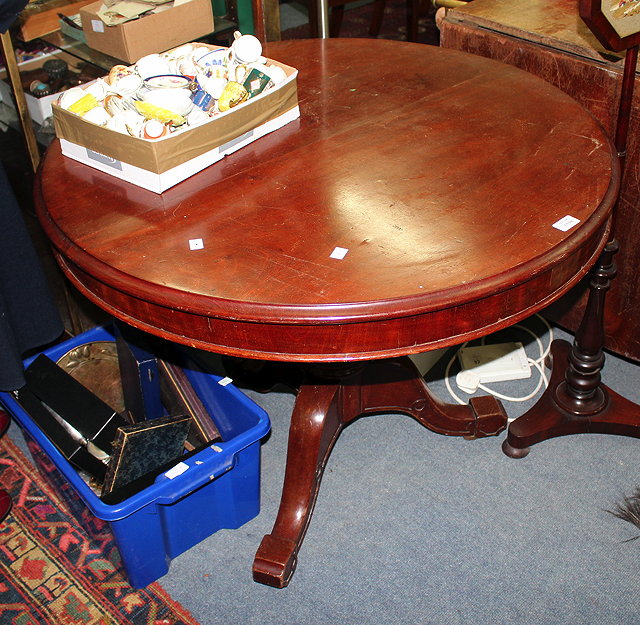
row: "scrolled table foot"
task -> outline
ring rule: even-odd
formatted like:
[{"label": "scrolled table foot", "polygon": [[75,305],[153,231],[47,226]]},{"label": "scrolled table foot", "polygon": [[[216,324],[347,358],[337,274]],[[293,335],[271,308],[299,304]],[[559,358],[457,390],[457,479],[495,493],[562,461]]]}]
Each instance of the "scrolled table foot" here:
[{"label": "scrolled table foot", "polygon": [[277,588],[283,588],[288,585],[297,565],[297,545],[294,541],[281,538],[269,534],[264,536],[255,556],[253,568],[253,578],[256,582]]},{"label": "scrolled table foot", "polygon": [[491,396],[482,396],[470,398],[470,405],[475,417],[474,430],[473,435],[464,438],[478,438],[492,436],[499,434],[507,427],[507,415],[503,405],[495,398]]},{"label": "scrolled table foot", "polygon": [[294,573],[298,553],[310,521],[325,466],[332,448],[343,427],[362,415],[400,412],[414,417],[423,425],[436,432],[473,438],[496,435],[506,427],[507,416],[501,404],[493,397],[474,398],[469,406],[445,404],[430,392],[424,380],[408,357],[362,363],[323,363],[307,367],[305,382],[300,386],[291,420],[285,475],[279,511],[271,533],[264,537],[254,559],[253,580],[279,589],[287,586]]}]

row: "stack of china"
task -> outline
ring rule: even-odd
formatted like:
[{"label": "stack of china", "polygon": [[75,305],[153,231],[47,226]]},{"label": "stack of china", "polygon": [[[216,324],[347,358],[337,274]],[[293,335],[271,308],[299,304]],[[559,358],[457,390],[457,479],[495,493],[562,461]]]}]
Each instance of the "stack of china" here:
[{"label": "stack of china", "polygon": [[152,54],[141,58],[134,66],[115,65],[106,77],[99,79],[84,88],[75,87],[64,92],[58,102],[60,107],[78,115],[88,121],[119,132],[146,139],[158,139],[167,135],[204,122],[281,83],[287,76],[282,68],[267,61],[262,55],[262,46],[255,36],[235,33],[235,40],[230,48],[213,48],[204,44],[191,43],[162,54]]}]

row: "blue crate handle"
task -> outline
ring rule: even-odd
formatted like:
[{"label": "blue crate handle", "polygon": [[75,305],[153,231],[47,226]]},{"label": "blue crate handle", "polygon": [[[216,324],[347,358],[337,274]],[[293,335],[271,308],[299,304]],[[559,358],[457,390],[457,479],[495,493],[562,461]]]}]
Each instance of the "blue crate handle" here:
[{"label": "blue crate handle", "polygon": [[[171,504],[175,502],[178,497],[185,496],[190,493],[218,478],[225,473],[233,469],[236,464],[236,454],[230,454],[224,457],[222,464],[217,464],[215,473],[208,472],[204,473],[200,469],[195,463],[203,452],[202,452],[188,460],[183,462],[190,467],[184,472],[179,474],[179,489],[175,489],[170,492],[163,492],[163,494],[154,498],[155,502],[163,504]],[[167,481],[172,482],[172,478],[167,477],[168,470],[156,478],[155,483],[156,487],[162,486],[164,491],[164,487]],[[189,471],[194,468],[199,469],[196,471]]]}]

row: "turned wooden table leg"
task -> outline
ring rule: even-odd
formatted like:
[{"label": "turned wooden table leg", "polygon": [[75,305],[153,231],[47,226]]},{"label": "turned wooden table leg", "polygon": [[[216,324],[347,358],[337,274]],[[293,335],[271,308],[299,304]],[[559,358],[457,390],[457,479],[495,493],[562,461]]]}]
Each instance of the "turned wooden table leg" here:
[{"label": "turned wooden table leg", "polygon": [[601,371],[605,361],[603,349],[604,341],[604,312],[605,296],[616,271],[613,256],[618,250],[617,242],[612,241],[606,247],[591,274],[589,297],[582,322],[572,346],[565,341],[554,341],[550,356],[552,372],[548,388],[533,408],[510,424],[503,448],[505,454],[514,458],[522,458],[528,454],[530,446],[553,437],[583,433],[601,433],[631,436],[640,438],[640,407],[619,395],[601,383]]},{"label": "turned wooden table leg", "polygon": [[291,420],[284,484],[278,515],[271,533],[263,538],[254,560],[253,575],[255,581],[280,588],[288,585],[296,566],[298,552],[310,521],[325,466],[331,450],[343,427],[361,415],[379,413],[399,412],[415,417],[422,425],[439,433],[473,438],[497,434],[506,427],[507,418],[503,408],[494,398],[480,398],[471,406],[448,405],[433,397],[410,358],[400,358],[357,364],[327,364],[308,366],[306,378],[299,390]]}]

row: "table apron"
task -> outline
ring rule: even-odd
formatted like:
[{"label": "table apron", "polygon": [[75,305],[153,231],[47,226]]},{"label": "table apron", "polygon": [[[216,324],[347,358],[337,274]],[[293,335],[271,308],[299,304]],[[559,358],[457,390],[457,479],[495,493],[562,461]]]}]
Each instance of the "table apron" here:
[{"label": "table apron", "polygon": [[270,322],[216,316],[215,310],[207,315],[148,301],[117,289],[87,273],[69,259],[56,251],[56,257],[66,276],[86,297],[118,319],[147,332],[178,343],[222,354],[267,360],[309,362],[338,362],[376,359],[418,353],[459,344],[509,326],[543,309],[576,285],[586,274],[597,258],[608,239],[608,224],[604,223],[582,246],[575,249],[553,265],[523,281],[510,285],[483,297],[431,311],[384,318],[316,322],[312,323]]}]

